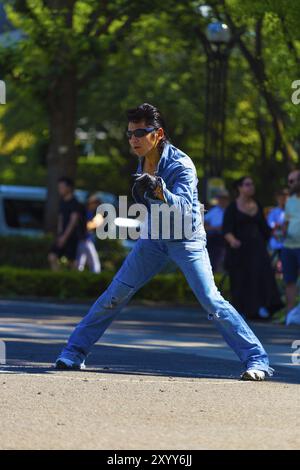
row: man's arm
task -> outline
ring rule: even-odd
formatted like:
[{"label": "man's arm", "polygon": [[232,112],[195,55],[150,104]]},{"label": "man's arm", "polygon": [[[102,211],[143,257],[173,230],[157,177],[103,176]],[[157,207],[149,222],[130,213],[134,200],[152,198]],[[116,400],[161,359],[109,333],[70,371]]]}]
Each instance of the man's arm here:
[{"label": "man's arm", "polygon": [[59,237],[62,234],[63,230],[63,219],[62,214],[59,214],[58,217],[57,234]]},{"label": "man's arm", "polygon": [[197,181],[197,177],[195,171],[190,167],[185,167],[180,170],[173,186],[172,191],[168,190],[163,180],[162,185],[163,195],[165,200],[170,206],[174,206],[184,212],[188,211],[189,213],[192,209],[193,198],[193,194]]},{"label": "man's arm", "polygon": [[60,236],[58,240],[58,246],[61,247],[65,244],[70,236],[74,230],[79,220],[80,214],[77,212],[72,212],[70,216],[70,220],[65,230]]},{"label": "man's arm", "polygon": [[156,177],[158,181],[158,188],[156,188],[157,193],[159,197],[158,199],[154,199],[146,194],[145,197],[152,203],[159,203],[164,202],[171,206],[173,206],[185,214],[188,214],[192,212],[193,195],[194,190],[197,183],[197,176],[195,170],[191,167],[182,167],[179,171],[176,178],[171,191],[167,189],[166,184],[160,176]]},{"label": "man's arm", "polygon": [[104,217],[100,214],[98,214],[100,213],[96,214],[94,218],[91,220],[87,222],[87,229],[90,231],[94,230],[101,226],[102,225],[104,221]]},{"label": "man's arm", "polygon": [[232,233],[229,232],[224,235],[225,240],[229,243],[230,247],[235,249],[240,248],[241,244],[241,241],[236,238]]},{"label": "man's arm", "polygon": [[288,199],[285,206],[284,222],[282,226],[282,231],[283,237],[286,237],[288,230],[289,223],[291,215],[290,212],[290,199]]}]

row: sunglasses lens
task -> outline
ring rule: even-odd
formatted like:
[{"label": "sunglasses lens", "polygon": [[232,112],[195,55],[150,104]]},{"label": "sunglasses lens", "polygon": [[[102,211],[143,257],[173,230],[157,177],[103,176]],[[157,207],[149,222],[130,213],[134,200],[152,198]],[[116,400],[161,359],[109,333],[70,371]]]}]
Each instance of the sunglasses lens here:
[{"label": "sunglasses lens", "polygon": [[132,131],[128,130],[126,132],[126,136],[130,139],[131,139],[133,135],[138,138],[141,138],[145,136],[149,133],[153,131],[154,129],[155,128],[150,128],[142,129],[144,128],[139,128]]},{"label": "sunglasses lens", "polygon": [[126,134],[129,139],[131,139],[133,135],[138,138],[141,138],[145,136],[149,132],[145,129],[137,129],[133,131],[127,131]]},{"label": "sunglasses lens", "polygon": [[135,137],[139,138],[143,137],[148,133],[147,130],[143,129],[137,129],[133,132],[135,136]]}]

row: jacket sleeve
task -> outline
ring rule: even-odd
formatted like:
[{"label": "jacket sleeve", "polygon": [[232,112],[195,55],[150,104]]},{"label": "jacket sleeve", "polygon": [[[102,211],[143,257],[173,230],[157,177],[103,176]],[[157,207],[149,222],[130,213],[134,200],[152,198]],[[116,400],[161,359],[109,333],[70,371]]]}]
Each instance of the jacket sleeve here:
[{"label": "jacket sleeve", "polygon": [[159,204],[166,203],[170,206],[174,206],[174,207],[182,212],[182,213],[187,214],[192,212],[193,196],[194,189],[197,184],[197,176],[195,170],[191,167],[182,167],[178,172],[176,176],[175,181],[173,185],[172,190],[167,189],[166,184],[163,179],[159,177],[163,193],[164,201],[157,199],[150,198],[146,193],[145,197],[152,203],[157,203]]}]

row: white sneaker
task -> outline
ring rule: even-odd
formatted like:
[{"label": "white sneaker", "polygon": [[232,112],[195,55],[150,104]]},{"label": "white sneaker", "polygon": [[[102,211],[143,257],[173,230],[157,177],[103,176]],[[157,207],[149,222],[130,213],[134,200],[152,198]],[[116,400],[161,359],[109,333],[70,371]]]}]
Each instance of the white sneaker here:
[{"label": "white sneaker", "polygon": [[71,360],[66,358],[60,357],[59,357],[56,362],[55,364],[55,368],[59,370],[80,370],[85,369],[86,366],[85,366],[84,362],[80,364],[78,364]]},{"label": "white sneaker", "polygon": [[253,369],[248,369],[241,375],[241,379],[243,380],[252,381],[263,381],[265,378],[265,372],[261,370]]}]

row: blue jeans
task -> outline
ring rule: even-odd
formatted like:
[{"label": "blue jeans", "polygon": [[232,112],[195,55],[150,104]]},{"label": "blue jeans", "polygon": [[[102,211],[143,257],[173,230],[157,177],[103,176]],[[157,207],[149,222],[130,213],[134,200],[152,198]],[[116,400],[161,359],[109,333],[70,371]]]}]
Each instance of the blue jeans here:
[{"label": "blue jeans", "polygon": [[300,248],[290,248],[284,247],[282,250],[281,255],[283,274],[284,279],[285,283],[296,283],[299,275],[300,269]]},{"label": "blue jeans", "polygon": [[260,342],[244,320],[228,301],[224,299],[216,287],[206,247],[206,240],[180,241],[165,241],[145,239],[139,239],[108,287],[96,301],[71,335],[67,345],[63,350],[60,357],[68,358],[78,364],[84,361],[94,343],[99,339],[116,316],[129,301],[133,295],[157,273],[161,270],[170,259],[174,261],[182,271],[198,300],[227,343],[234,351],[241,361],[245,369],[254,368],[265,371],[271,376],[273,371],[269,366],[268,356]]}]

